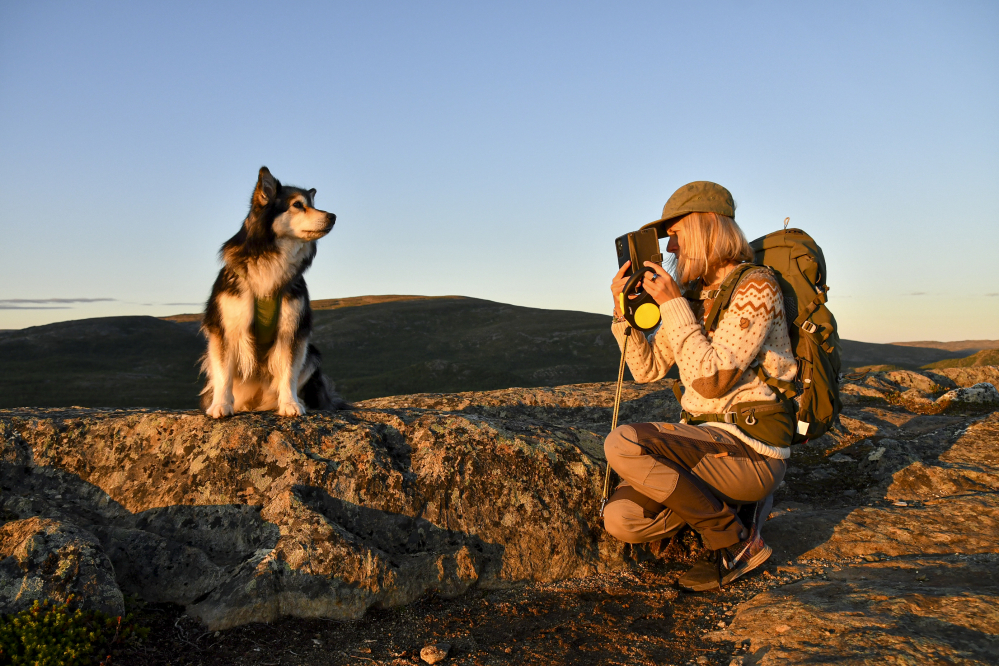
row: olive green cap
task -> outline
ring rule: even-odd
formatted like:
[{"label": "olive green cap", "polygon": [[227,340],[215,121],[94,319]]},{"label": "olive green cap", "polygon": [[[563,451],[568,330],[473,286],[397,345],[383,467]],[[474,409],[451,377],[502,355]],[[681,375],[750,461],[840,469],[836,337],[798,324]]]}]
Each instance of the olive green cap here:
[{"label": "olive green cap", "polygon": [[735,219],[735,204],[731,194],[725,187],[709,181],[695,181],[682,186],[674,192],[664,206],[661,218],[653,222],[643,225],[642,229],[653,227],[657,229],[657,237],[662,238],[666,236],[668,228],[681,217],[691,212],[712,212]]}]

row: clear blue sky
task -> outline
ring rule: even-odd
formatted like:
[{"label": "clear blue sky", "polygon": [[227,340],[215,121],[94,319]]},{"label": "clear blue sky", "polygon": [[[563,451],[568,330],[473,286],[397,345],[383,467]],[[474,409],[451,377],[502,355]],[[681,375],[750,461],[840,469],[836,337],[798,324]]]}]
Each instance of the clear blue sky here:
[{"label": "clear blue sky", "polygon": [[999,338],[999,4],[992,2],[681,3],[411,2],[297,3],[3,2],[0,12],[0,329],[92,316],[197,312],[218,270],[216,250],[241,225],[259,166],[266,165],[283,181],[318,189],[317,204],[339,216],[307,277],[313,298],[390,293],[459,294],[530,306],[609,312],[614,237],[655,219],[672,190],[691,180],[712,179],[730,188],[738,203],[737,219],[751,238],[776,229],[786,216],[817,238],[829,260],[832,307],[847,338],[871,341]]}]

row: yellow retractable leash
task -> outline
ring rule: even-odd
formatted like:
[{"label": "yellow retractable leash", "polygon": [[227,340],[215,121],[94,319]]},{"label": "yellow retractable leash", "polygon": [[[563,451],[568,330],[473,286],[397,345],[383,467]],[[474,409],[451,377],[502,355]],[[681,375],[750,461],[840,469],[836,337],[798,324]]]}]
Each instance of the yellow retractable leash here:
[{"label": "yellow retractable leash", "polygon": [[[641,268],[632,275],[619,297],[620,310],[625,318],[632,327],[641,331],[646,332],[653,330],[659,324],[661,317],[659,306],[648,292],[637,293],[638,289],[646,273],[652,273],[654,280],[657,273],[651,268],[646,266]],[[636,294],[634,298],[625,296],[632,293]]]}]

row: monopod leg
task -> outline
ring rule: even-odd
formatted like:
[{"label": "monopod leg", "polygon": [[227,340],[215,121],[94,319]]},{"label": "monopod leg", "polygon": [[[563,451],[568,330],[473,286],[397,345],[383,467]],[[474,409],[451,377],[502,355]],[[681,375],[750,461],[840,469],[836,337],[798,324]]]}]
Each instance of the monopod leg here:
[{"label": "monopod leg", "polygon": [[[626,355],[629,339],[633,329],[629,325],[624,332],[625,337],[619,367],[612,418],[612,431],[616,429],[618,420],[621,399],[623,387],[623,380],[624,370],[626,363]],[[611,473],[611,468],[608,460],[606,466],[604,483],[599,515],[602,519],[609,496]]]}]

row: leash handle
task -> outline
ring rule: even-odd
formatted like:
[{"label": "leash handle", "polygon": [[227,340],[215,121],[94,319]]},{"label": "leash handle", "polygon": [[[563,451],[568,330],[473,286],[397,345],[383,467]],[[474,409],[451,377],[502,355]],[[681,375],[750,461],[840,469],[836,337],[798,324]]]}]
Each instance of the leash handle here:
[{"label": "leash handle", "polygon": [[[612,419],[612,431],[616,429],[618,421],[621,399],[623,388],[623,379],[628,343],[633,329],[629,325],[624,332],[625,337],[622,350],[616,387]],[[604,510],[609,498],[611,468],[608,461],[606,464],[604,484],[599,514],[602,519]]]}]

